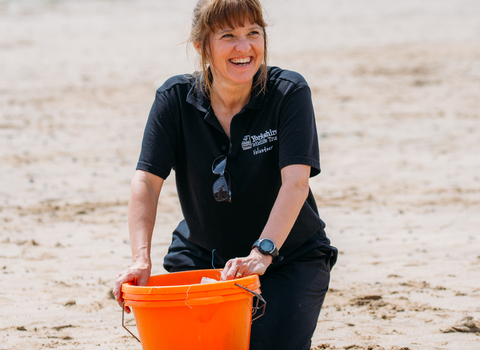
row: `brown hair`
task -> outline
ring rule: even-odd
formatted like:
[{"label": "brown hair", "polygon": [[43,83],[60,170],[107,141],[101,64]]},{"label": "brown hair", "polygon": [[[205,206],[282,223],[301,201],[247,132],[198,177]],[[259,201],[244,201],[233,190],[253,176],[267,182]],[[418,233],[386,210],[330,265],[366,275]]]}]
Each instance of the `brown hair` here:
[{"label": "brown hair", "polygon": [[189,39],[190,44],[196,43],[200,44],[201,52],[201,71],[197,77],[197,84],[205,95],[209,96],[211,90],[213,78],[209,69],[208,60],[210,56],[210,36],[219,28],[243,26],[246,20],[258,25],[262,28],[264,40],[264,56],[263,63],[260,69],[260,74],[255,85],[252,90],[258,86],[261,87],[260,91],[265,91],[267,76],[267,48],[266,23],[263,18],[263,11],[259,0],[199,0],[194,10],[192,22],[192,27]]}]

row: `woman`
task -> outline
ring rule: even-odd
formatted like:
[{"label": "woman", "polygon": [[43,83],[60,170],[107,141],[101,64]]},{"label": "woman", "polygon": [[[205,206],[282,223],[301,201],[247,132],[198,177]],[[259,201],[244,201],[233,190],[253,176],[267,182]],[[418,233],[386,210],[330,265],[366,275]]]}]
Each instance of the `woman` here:
[{"label": "woman", "polygon": [[136,173],[132,182],[129,210],[129,228],[133,255],[132,266],[118,276],[114,290],[115,299],[122,305],[121,285],[127,281],[141,286],[147,284],[151,271],[151,241],[158,199],[163,183],[173,167],[175,172],[178,195],[185,219],[177,227],[163,265],[169,272],[223,267],[222,279],[227,280],[254,274],[260,275],[262,294],[267,303],[266,314],[252,324],[251,349],[310,349],[311,340],[328,286],[330,270],[336,259],[336,249],[329,245],[308,180],[320,172],[318,144],[310,90],[304,79],[297,73],[267,66],[267,40],[262,10],[259,0],[200,0],[195,8],[190,40],[201,58],[202,71],[198,74],[177,76],[168,80],[158,90],[147,123]]}]

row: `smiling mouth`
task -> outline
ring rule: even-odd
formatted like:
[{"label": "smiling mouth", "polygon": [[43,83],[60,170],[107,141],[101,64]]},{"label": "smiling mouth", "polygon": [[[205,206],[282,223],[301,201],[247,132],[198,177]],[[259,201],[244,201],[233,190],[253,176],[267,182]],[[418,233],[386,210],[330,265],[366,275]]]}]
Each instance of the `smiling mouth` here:
[{"label": "smiling mouth", "polygon": [[241,67],[246,66],[251,63],[251,57],[247,57],[249,58],[239,59],[230,59],[229,61],[234,64]]}]

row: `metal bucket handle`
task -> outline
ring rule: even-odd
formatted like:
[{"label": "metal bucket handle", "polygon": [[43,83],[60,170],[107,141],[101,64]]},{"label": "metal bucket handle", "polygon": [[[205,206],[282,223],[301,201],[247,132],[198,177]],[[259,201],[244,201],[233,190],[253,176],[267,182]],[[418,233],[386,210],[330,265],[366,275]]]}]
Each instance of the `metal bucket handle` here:
[{"label": "metal bucket handle", "polygon": [[[239,284],[235,283],[235,285],[249,292],[255,296],[257,298],[254,306],[252,306],[252,319],[252,323],[256,320],[263,316],[265,313],[266,305],[267,303],[261,295]],[[262,313],[254,318],[253,318],[256,314],[260,309]],[[259,306],[259,301],[263,304]]]},{"label": "metal bucket handle", "polygon": [[137,341],[141,343],[140,339],[136,336],[125,326],[124,322],[125,300],[122,305],[122,324],[123,328],[125,328]]}]

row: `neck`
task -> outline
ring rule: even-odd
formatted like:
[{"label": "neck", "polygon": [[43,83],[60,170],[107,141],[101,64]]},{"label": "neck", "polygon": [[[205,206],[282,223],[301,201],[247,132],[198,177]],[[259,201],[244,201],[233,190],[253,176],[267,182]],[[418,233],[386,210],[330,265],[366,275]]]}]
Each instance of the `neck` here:
[{"label": "neck", "polygon": [[248,102],[250,98],[251,92],[252,84],[248,84],[232,86],[228,86],[216,84],[214,79],[213,83],[210,96],[213,109],[217,108],[225,111],[229,111],[235,114],[239,112]]}]

